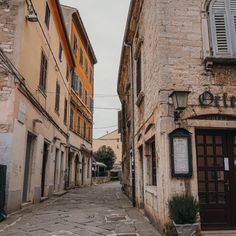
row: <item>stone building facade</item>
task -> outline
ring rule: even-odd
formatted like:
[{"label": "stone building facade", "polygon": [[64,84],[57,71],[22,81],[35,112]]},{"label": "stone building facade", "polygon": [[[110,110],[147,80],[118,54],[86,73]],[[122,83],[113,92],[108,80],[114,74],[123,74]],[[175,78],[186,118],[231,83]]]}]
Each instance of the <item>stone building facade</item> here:
[{"label": "stone building facade", "polygon": [[[236,121],[235,98],[236,72],[234,63],[236,58],[235,49],[235,1],[229,0],[195,0],[191,1],[139,0],[132,0],[129,12],[122,51],[118,83],[118,92],[122,105],[121,133],[123,145],[124,188],[128,195],[133,198],[138,207],[143,208],[152,221],[156,223],[162,232],[166,231],[169,221],[168,200],[175,194],[190,193],[200,201],[200,221],[202,229],[220,229],[235,228],[236,224],[235,219],[236,206],[234,201],[236,190],[236,167],[235,163],[236,151],[235,145],[236,138],[235,133]],[[175,106],[173,92],[183,91],[188,97],[187,107],[178,110]],[[188,146],[187,139],[182,137],[189,137],[190,142]]]},{"label": "stone building facade", "polygon": [[[70,184],[68,160],[71,144],[69,138],[70,110],[71,86],[71,73],[75,66],[75,61],[59,1],[55,0],[42,1],[28,0],[9,0],[0,1],[0,127],[0,167],[2,172],[6,166],[6,182],[0,181],[0,194],[6,191],[4,207],[8,214],[28,203],[35,203],[53,195],[63,192],[65,188],[75,186]],[[87,149],[79,142],[74,146],[82,153],[87,153]],[[90,164],[86,171],[87,179],[91,178]],[[82,175],[77,168],[78,175]]]}]

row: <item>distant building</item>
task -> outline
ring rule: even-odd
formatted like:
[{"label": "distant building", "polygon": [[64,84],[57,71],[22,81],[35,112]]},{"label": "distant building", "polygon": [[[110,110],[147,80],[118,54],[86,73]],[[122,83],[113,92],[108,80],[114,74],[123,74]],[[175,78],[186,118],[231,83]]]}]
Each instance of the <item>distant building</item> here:
[{"label": "distant building", "polygon": [[117,130],[114,131],[109,133],[99,138],[93,140],[93,152],[95,152],[101,147],[105,145],[111,147],[112,149],[115,153],[116,157],[115,166],[121,166],[122,158],[122,148],[121,144],[120,135]]}]

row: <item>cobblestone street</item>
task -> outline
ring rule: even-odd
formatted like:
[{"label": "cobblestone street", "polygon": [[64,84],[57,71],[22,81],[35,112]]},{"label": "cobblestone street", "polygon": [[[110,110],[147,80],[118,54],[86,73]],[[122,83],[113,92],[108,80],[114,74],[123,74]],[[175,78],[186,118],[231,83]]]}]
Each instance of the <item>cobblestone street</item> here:
[{"label": "cobblestone street", "polygon": [[8,236],[13,235],[21,236],[26,235],[40,236],[47,235],[78,235],[82,236],[109,235],[113,236],[117,234],[134,236],[136,232],[141,236],[154,236],[159,235],[156,230],[141,213],[138,209],[132,207],[131,203],[121,191],[121,185],[117,182],[111,183],[80,189],[76,189],[61,197],[57,198],[53,198],[40,204],[34,205],[9,217],[6,221],[0,223],[0,235]]}]

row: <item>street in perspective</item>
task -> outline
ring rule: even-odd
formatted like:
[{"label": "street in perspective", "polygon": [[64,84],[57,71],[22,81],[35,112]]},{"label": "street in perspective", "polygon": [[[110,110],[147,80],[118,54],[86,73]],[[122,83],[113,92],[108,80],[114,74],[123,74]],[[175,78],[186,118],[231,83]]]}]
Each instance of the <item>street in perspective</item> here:
[{"label": "street in perspective", "polygon": [[54,198],[37,205],[32,206],[10,217],[0,225],[0,235],[15,235],[19,236],[28,235],[33,235],[37,236],[46,235],[79,235],[84,236],[107,235],[111,236],[120,235],[133,235],[156,236],[160,235],[143,214],[137,208],[133,208],[132,205],[126,196],[122,193],[120,183],[116,181],[107,184],[103,184],[87,188],[73,190],[69,193],[58,198]]},{"label": "street in perspective", "polygon": [[64,0],[0,0],[0,236],[53,236],[64,235],[91,236],[95,235],[114,236],[236,236],[236,44],[236,0]]}]

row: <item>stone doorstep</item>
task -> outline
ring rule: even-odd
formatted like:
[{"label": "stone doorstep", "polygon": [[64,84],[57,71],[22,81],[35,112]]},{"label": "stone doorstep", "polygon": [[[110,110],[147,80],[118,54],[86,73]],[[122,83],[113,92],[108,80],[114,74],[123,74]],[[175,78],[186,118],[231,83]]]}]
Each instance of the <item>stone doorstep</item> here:
[{"label": "stone doorstep", "polygon": [[53,193],[53,196],[59,197],[64,195],[69,192],[65,190],[66,191],[62,191]]},{"label": "stone doorstep", "polygon": [[202,231],[201,234],[203,236],[225,236],[223,235],[230,236],[236,236],[236,230],[219,230],[217,231]]},{"label": "stone doorstep", "polygon": [[32,205],[33,204],[30,200],[29,202],[25,202],[21,204],[21,209],[24,209]]},{"label": "stone doorstep", "polygon": [[49,199],[48,197],[41,197],[40,200],[40,202],[43,202]]}]

